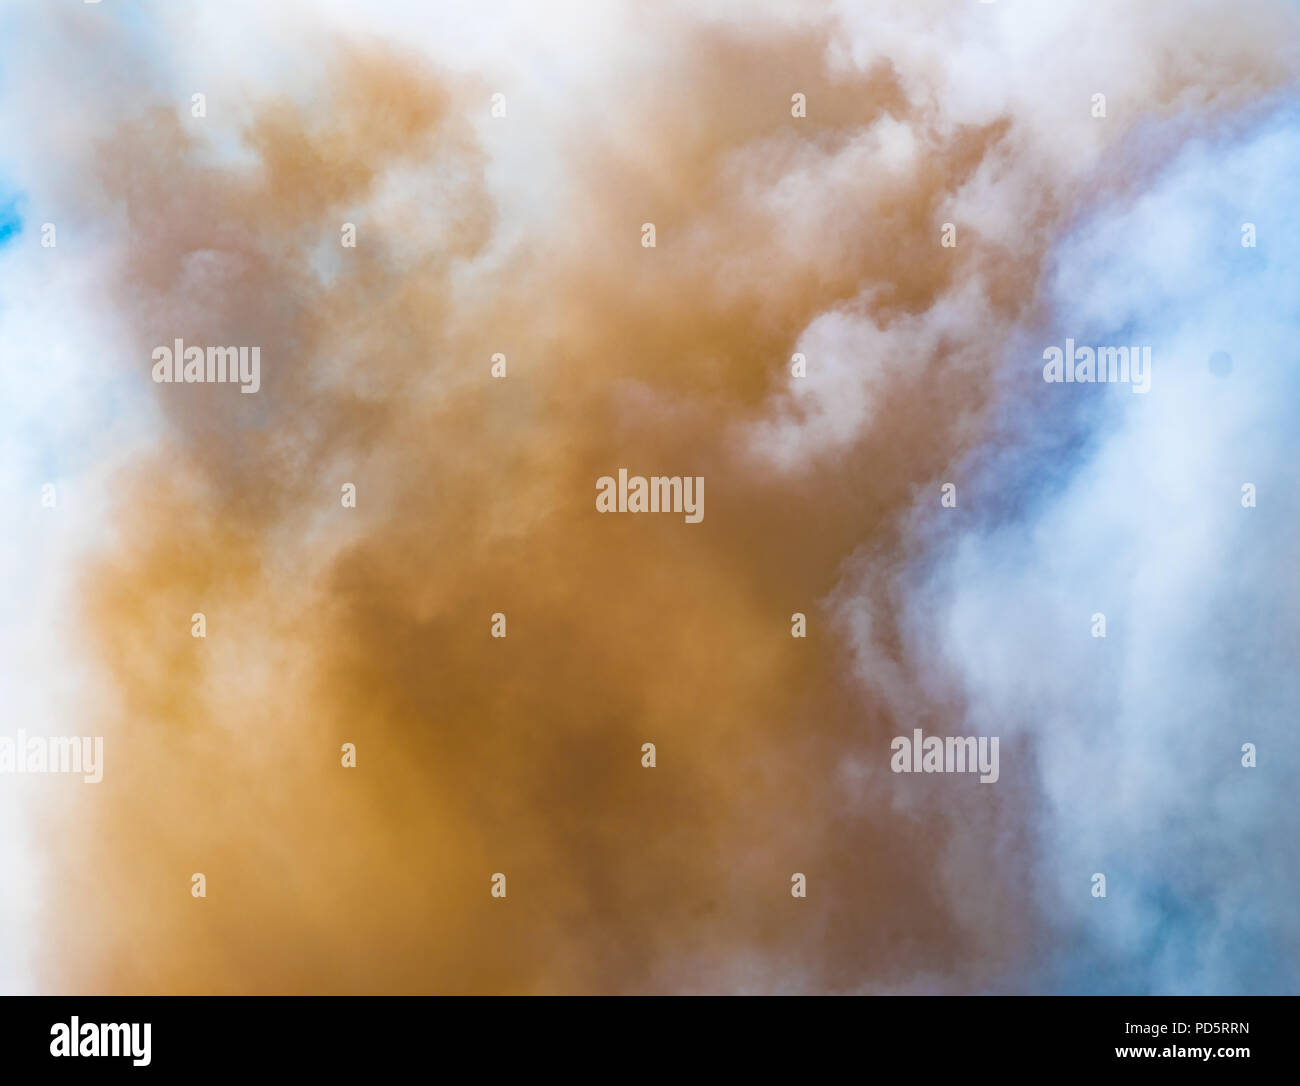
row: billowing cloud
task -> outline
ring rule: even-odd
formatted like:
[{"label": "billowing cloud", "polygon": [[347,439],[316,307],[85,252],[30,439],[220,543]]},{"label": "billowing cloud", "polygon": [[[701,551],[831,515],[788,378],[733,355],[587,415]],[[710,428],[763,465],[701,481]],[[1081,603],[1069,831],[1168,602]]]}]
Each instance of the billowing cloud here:
[{"label": "billowing cloud", "polygon": [[[1181,6],[892,5],[866,25],[852,6],[788,16],[613,10],[544,27],[525,5],[508,26],[391,4],[362,29],[350,6],[68,13],[38,41],[99,98],[79,114],[39,62],[20,64],[6,94],[52,94],[59,120],[21,128],[16,180],[79,226],[49,254],[27,235],[18,280],[39,260],[94,260],[95,278],[70,291],[107,342],[85,372],[105,373],[140,432],[92,475],[103,504],[69,553],[35,560],[62,585],[67,652],[88,675],[79,728],[106,737],[105,782],[38,800],[46,927],[30,967],[42,989],[119,992],[956,991],[1078,987],[1100,962],[1114,988],[1195,990],[1285,984],[1213,947],[1196,959],[1154,939],[1158,907],[1185,900],[1187,939],[1292,938],[1259,903],[1233,928],[1234,893],[1257,889],[1264,855],[1233,850],[1283,800],[1234,769],[1238,730],[1211,712],[1239,702],[1246,678],[1190,632],[1256,592],[1272,611],[1235,631],[1262,680],[1288,628],[1267,571],[1280,570],[1281,522],[1241,508],[1231,487],[1244,470],[1277,492],[1276,433],[1253,439],[1241,468],[1222,454],[1279,402],[1280,378],[1247,385],[1229,412],[1203,368],[1180,384],[1165,359],[1205,341],[1288,266],[1192,267],[1161,253],[1238,260],[1238,211],[1284,230],[1284,172],[1234,170],[1204,194],[1217,147],[1294,159],[1293,122],[1278,112],[1298,31],[1289,6],[1263,2],[1187,20]],[[1041,347],[1142,328],[1157,347],[1152,393],[1043,384]],[[1000,781],[889,773],[890,738],[913,730],[1004,737]],[[595,480],[618,470],[705,478],[705,519],[598,514]],[[260,347],[261,389],[152,383],[150,352],[175,341]],[[1225,807],[1205,872],[1218,896],[1165,870],[1197,840],[1191,788]],[[1172,847],[1159,863],[1136,852],[1122,830],[1136,820]],[[1091,871],[1113,871],[1108,920],[1086,912]],[[1285,342],[1280,317],[1249,332],[1259,351]],[[1107,611],[1113,632],[1099,645],[1086,631],[1091,611]],[[1231,339],[1235,385],[1252,380],[1241,338]],[[942,482],[958,483],[957,509],[939,506]],[[1258,176],[1252,209],[1230,195]],[[507,874],[507,899],[488,895],[492,873]],[[809,637],[790,637],[792,613],[808,615]],[[357,744],[357,768],[339,767],[342,743]],[[1291,690],[1263,699],[1279,722]],[[208,897],[190,897],[191,873],[207,875]],[[807,875],[809,897],[791,898],[792,873]]]}]

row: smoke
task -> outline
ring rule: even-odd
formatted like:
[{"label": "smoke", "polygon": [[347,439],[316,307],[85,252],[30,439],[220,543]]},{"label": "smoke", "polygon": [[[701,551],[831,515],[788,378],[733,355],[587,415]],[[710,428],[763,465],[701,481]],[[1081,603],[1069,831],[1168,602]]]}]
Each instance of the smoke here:
[{"label": "smoke", "polygon": [[[105,782],[50,803],[46,919],[34,968],[46,990],[134,992],[542,992],[980,990],[1067,983],[1043,965],[1063,882],[1091,875],[1088,850],[1058,879],[1061,827],[1040,832],[1039,811],[1078,808],[1059,747],[1036,760],[1012,655],[1051,638],[985,637],[988,622],[1035,594],[1044,613],[1068,579],[1007,576],[964,481],[1003,511],[1034,492],[1000,493],[979,465],[1092,419],[1049,417],[1022,347],[1065,304],[1088,304],[1053,248],[1090,209],[1134,202],[1192,135],[1230,128],[1284,83],[1297,38],[1291,9],[1263,2],[1187,20],[1184,7],[892,5],[871,20],[831,8],[805,19],[616,12],[586,49],[565,49],[561,29],[539,27],[531,58],[466,31],[465,55],[397,4],[362,34],[352,14],[264,16],[242,6],[89,25],[79,11],[41,44],[114,91],[60,159],[37,132],[19,170],[75,209],[106,269],[93,304],[113,318],[108,365],[148,437],[107,474],[103,528],[68,574],[76,652],[97,675],[80,730],[106,736]],[[1000,784],[887,773],[892,735],[970,733],[1006,734]],[[595,479],[618,470],[706,479],[705,520],[596,513]],[[177,338],[203,346],[260,345],[262,389],[150,383],[150,351]],[[1026,652],[1031,704],[1087,693]],[[185,60],[207,44],[207,117],[192,117]],[[939,486],[965,464],[958,517],[938,504]],[[135,50],[130,68],[105,60],[104,37]],[[15,84],[39,94],[54,81],[34,64]],[[792,873],[807,874],[809,898],[790,897]],[[792,613],[808,615],[809,637],[790,637]],[[1088,113],[1096,90],[1108,94],[1106,119]],[[508,897],[488,895],[493,873],[507,875]],[[207,898],[189,895],[193,872],[207,876]],[[1122,257],[1099,241],[1105,269]],[[488,112],[500,86],[507,116]]]},{"label": "smoke", "polygon": [[[1043,848],[1041,899],[1061,930],[1057,959],[1041,968],[1037,983],[1084,992],[1292,992],[1300,975],[1293,900],[1300,874],[1284,827],[1294,822],[1295,747],[1289,738],[1295,703],[1296,580],[1288,545],[1298,522],[1293,428],[1286,420],[1295,397],[1293,302],[1295,212],[1289,194],[1300,151],[1293,104],[1260,117],[1248,130],[1186,147],[1141,202],[1093,214],[1065,241],[1047,284],[1052,305],[1086,341],[1120,341],[1130,329],[1154,344],[1155,374],[1150,397],[1134,397],[1123,387],[1097,390],[1083,441],[1065,474],[1051,424],[1021,428],[1012,440],[1031,485],[1019,488],[1020,507],[972,531],[912,583],[909,637],[958,673],[972,730],[999,725],[1018,737],[1044,789],[1036,825]],[[968,465],[990,490],[1014,479],[1003,464]],[[1108,874],[1109,898],[1099,903],[1079,891],[1093,871]],[[1095,611],[1109,620],[1105,641],[1086,635]],[[1255,249],[1240,245],[1244,223],[1266,237]],[[1243,767],[1247,743],[1258,767]]]}]

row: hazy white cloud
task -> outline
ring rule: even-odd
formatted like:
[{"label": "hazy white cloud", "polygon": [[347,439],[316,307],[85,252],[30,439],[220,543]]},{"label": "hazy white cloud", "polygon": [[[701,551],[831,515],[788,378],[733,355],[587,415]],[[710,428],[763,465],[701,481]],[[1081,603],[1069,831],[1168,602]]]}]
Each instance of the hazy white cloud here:
[{"label": "hazy white cloud", "polygon": [[[1282,111],[1241,137],[1187,150],[1140,200],[1100,208],[1054,253],[1050,326],[1058,337],[1156,344],[1152,392],[1134,397],[1125,386],[1050,386],[1051,397],[1036,396],[1034,364],[1005,395],[1036,404],[1037,417],[1018,411],[1020,454],[1046,486],[1011,521],[917,541],[927,572],[899,580],[909,619],[908,655],[916,674],[932,666],[958,682],[965,696],[968,732],[1006,735],[1003,777],[1038,778],[1043,802],[1037,821],[1042,907],[1063,925],[1055,983],[1076,988],[1181,992],[1295,990],[1298,925],[1291,905],[1300,882],[1290,831],[1296,817],[1294,715],[1300,688],[1293,662],[1300,639],[1300,602],[1292,542],[1300,530],[1294,471],[1300,435],[1290,420],[1300,387],[1296,358],[1293,293],[1300,263],[1288,240],[1300,225],[1290,193],[1300,150],[1295,113]],[[1086,419],[1083,443],[1063,473],[1048,458],[1045,435],[1075,413]],[[1271,223],[1257,250],[1241,249],[1239,223],[1256,216]],[[1109,877],[1108,899],[1090,898],[1089,877],[1098,870]],[[1232,373],[1217,377],[1207,362],[1220,349],[1232,355]],[[1248,741],[1258,746],[1259,768],[1242,768],[1240,747]],[[1258,487],[1259,507],[1243,509],[1240,487],[1250,481]],[[1090,636],[1092,613],[1106,614],[1107,638]],[[983,481],[991,491],[1025,482],[995,475]],[[875,674],[868,626],[863,673]]]}]

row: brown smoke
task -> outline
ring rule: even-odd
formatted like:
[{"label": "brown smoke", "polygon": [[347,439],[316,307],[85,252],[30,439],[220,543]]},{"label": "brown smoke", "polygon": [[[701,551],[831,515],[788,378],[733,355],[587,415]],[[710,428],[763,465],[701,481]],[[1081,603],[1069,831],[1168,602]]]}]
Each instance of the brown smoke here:
[{"label": "brown smoke", "polygon": [[[941,340],[885,385],[869,426],[848,446],[788,474],[758,464],[734,437],[785,384],[797,337],[814,317],[840,305],[890,328],[964,282],[979,284],[989,312],[971,337],[991,361],[1010,323],[1031,311],[1046,229],[1063,213],[1050,189],[1025,213],[1033,228],[1008,242],[965,230],[957,250],[938,247],[943,207],[983,163],[1014,155],[1012,121],[950,127],[910,97],[892,65],[832,70],[826,31],[748,35],[679,27],[610,100],[571,121],[561,155],[575,180],[572,196],[505,253],[492,249],[499,221],[470,115],[484,95],[390,49],[346,47],[332,63],[328,102],[261,101],[244,135],[249,164],[221,162],[172,111],[147,113],[102,141],[89,168],[104,212],[125,215],[114,303],[133,333],[124,372],[144,383],[155,344],[261,345],[262,387],[151,385],[166,438],[118,483],[112,540],[85,578],[89,648],[102,662],[106,694],[93,716],[106,741],[106,776],[66,822],[76,846],[57,862],[59,939],[39,961],[54,990],[130,992],[411,992],[848,991],[934,976],[956,988],[978,987],[1031,949],[1037,923],[1021,883],[1031,842],[1014,788],[867,774],[845,803],[845,756],[885,769],[891,737],[915,727],[955,734],[960,716],[942,690],[918,691],[915,717],[898,720],[859,675],[825,605],[853,556],[870,555],[886,574],[908,557],[900,518],[984,430],[982,382],[938,379],[973,347]],[[812,229],[793,250],[766,193],[803,163],[833,157],[885,115],[913,127],[915,168],[807,191]],[[594,480],[617,471],[704,476],[706,517],[598,515]],[[877,635],[897,652],[896,600],[882,582],[872,603]],[[789,116],[792,88],[817,105],[803,121]],[[895,803],[902,785],[930,790],[920,806]],[[790,637],[792,612],[808,613],[808,640]],[[808,900],[790,897],[791,873],[808,875]],[[358,769],[339,767],[342,743],[357,743]],[[339,249],[339,227],[357,223],[357,248]],[[508,898],[488,896],[493,872],[508,875]],[[509,377],[488,377],[495,351],[508,355]],[[657,743],[658,768],[641,768],[641,743]],[[641,222],[657,224],[657,248],[640,247]],[[358,508],[340,508],[342,483],[357,484]],[[488,636],[495,611],[507,614],[508,638]],[[190,897],[191,873],[207,875],[207,899]],[[189,636],[194,611],[206,613],[207,639]]]}]

